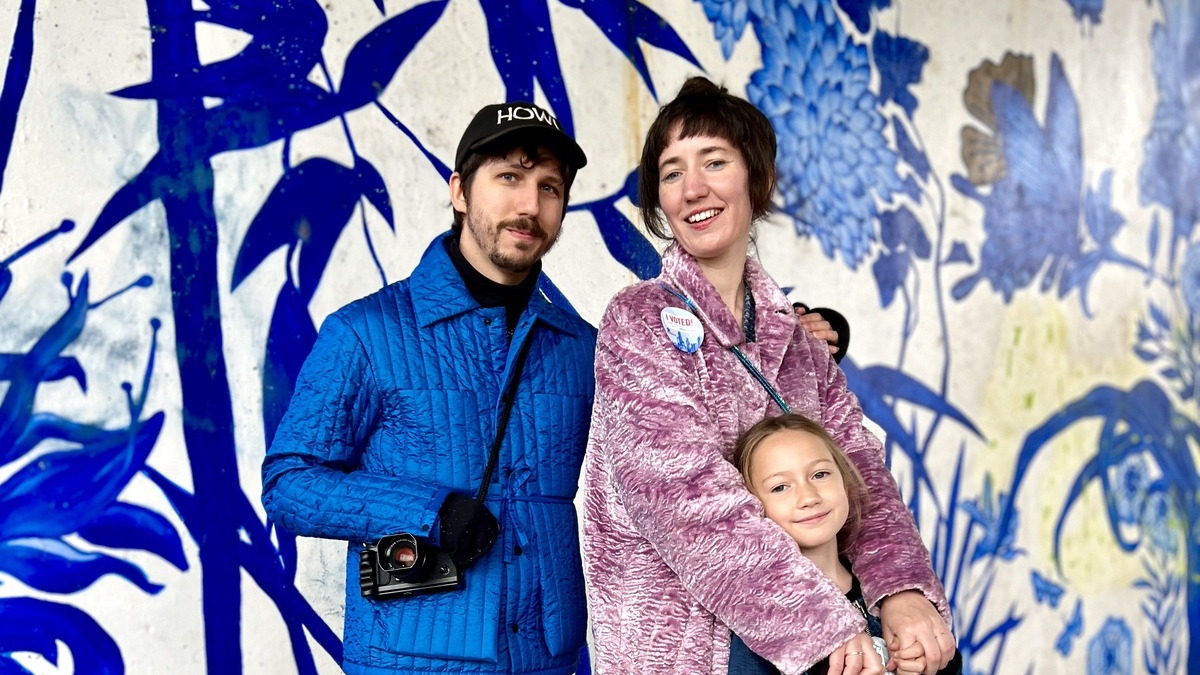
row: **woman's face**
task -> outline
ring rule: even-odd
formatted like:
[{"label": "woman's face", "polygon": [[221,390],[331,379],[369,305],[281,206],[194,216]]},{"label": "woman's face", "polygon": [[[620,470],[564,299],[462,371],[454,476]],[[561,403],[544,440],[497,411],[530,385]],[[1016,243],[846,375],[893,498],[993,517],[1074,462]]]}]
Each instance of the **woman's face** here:
[{"label": "woman's face", "polygon": [[703,263],[718,265],[724,262],[744,262],[748,247],[752,214],[748,168],[742,154],[728,141],[722,138],[702,136],[681,139],[677,127],[672,133],[672,140],[659,158],[659,203],[674,237],[687,252]]}]

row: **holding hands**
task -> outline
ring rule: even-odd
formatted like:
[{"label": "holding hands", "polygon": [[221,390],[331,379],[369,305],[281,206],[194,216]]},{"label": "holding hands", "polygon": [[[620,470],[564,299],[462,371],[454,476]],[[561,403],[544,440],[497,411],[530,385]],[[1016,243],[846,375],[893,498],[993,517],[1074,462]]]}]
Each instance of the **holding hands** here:
[{"label": "holding hands", "polygon": [[880,607],[880,617],[885,639],[892,655],[892,665],[898,675],[934,675],[950,663],[956,651],[955,641],[949,629],[936,609],[920,592],[911,590],[898,593],[884,599]]},{"label": "holding hands", "polygon": [[829,667],[827,675],[881,675],[885,672],[883,663],[873,644],[873,638],[864,632],[853,637],[846,643],[835,650],[828,658]]}]

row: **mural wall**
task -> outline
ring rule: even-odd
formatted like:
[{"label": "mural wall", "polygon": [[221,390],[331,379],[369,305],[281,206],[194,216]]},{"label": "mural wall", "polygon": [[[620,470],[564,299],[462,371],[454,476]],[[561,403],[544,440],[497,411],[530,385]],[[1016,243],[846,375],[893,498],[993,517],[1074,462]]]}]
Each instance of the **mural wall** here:
[{"label": "mural wall", "polygon": [[0,92],[0,673],[338,673],[343,585],[341,544],[297,539],[266,521],[260,503],[260,463],[321,320],[340,305],[408,275],[429,240],[451,223],[446,178],[459,135],[477,108],[505,98],[534,100],[552,109],[589,152],[558,247],[547,259],[548,295],[595,323],[615,290],[658,271],[657,251],[635,226],[634,166],[648,121],[689,74],[705,73],[763,109],[779,134],[777,213],[759,226],[757,255],[797,301],[840,308],[855,328],[844,370],[869,415],[886,434],[891,462],[954,603],[955,631],[971,672],[1200,673],[1191,627],[1200,625],[1200,231],[1200,1],[747,0],[126,0],[86,3],[10,0],[0,7],[0,51],[8,55]]}]

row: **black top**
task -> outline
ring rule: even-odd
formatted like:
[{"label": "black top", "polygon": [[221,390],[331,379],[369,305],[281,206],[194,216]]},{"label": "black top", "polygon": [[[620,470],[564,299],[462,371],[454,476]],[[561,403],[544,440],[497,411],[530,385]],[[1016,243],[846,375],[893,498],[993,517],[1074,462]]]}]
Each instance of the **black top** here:
[{"label": "black top", "polygon": [[505,307],[508,332],[510,338],[521,315],[524,311],[537,284],[541,268],[540,260],[535,263],[524,280],[517,285],[507,285],[491,280],[475,269],[463,255],[458,245],[458,237],[447,237],[444,241],[446,249],[453,264],[462,278],[470,295],[483,307]]}]

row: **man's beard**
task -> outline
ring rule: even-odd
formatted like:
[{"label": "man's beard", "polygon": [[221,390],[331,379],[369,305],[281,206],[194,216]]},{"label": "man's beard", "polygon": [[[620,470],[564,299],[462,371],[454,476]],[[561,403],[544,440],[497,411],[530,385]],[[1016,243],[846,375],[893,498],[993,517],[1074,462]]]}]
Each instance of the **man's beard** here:
[{"label": "man's beard", "polygon": [[[533,218],[519,218],[501,221],[490,228],[486,227],[484,218],[469,211],[466,226],[481,251],[485,252],[490,262],[498,268],[508,272],[519,274],[527,273],[553,246],[557,240],[557,236],[552,240],[548,239],[547,234],[542,226]],[[507,254],[500,249],[500,239],[503,232],[509,229],[530,234],[537,238],[533,241],[519,246],[519,250],[534,253],[530,256],[515,256]]]}]

